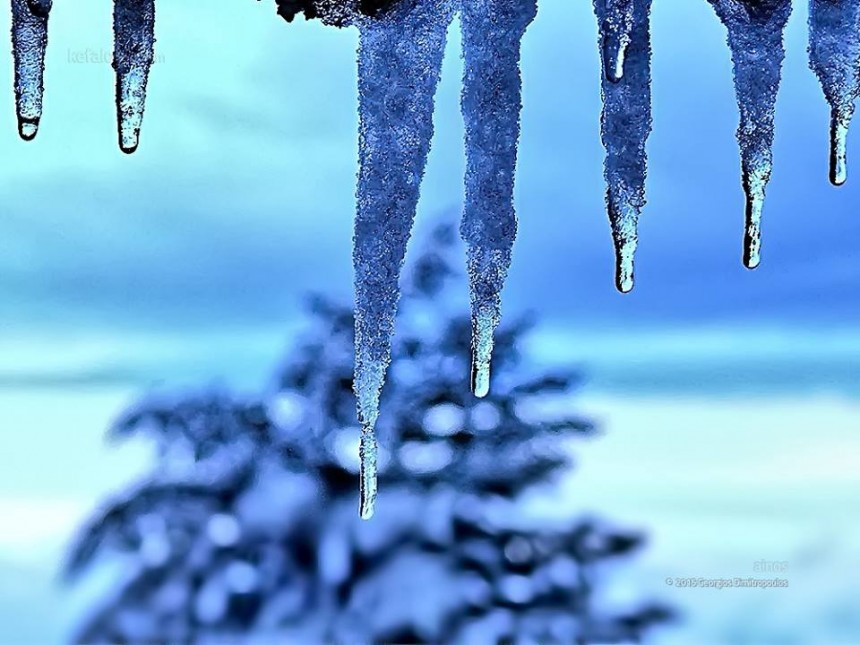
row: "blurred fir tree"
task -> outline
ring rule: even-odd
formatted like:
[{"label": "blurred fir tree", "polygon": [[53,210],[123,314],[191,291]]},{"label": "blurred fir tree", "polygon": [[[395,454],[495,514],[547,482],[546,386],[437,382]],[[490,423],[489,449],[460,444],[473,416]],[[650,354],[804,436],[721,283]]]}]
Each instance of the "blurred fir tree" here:
[{"label": "blurred fir tree", "polygon": [[357,423],[352,389],[353,321],[351,309],[320,297],[311,298],[312,331],[287,360],[273,393],[253,402],[217,392],[175,397],[150,397],[125,415],[109,433],[116,440],[142,435],[157,445],[158,457],[150,475],[123,494],[107,502],[81,531],[64,567],[67,580],[74,581],[106,557],[125,556],[125,576],[112,593],[87,614],[75,642],[100,643],[219,641],[314,643],[522,642],[605,643],[638,642],[649,628],[672,617],[669,609],[644,603],[619,614],[600,608],[597,595],[603,565],[640,547],[643,537],[590,518],[556,527],[524,520],[520,495],[538,484],[548,485],[571,465],[566,437],[593,435],[594,424],[578,416],[550,414],[542,400],[569,393],[579,382],[575,373],[552,373],[524,379],[518,346],[531,325],[523,320],[497,334],[492,397],[479,401],[469,394],[469,322],[443,313],[453,267],[454,228],[440,227],[407,276],[401,311],[404,331],[396,341],[379,427],[381,442],[380,496],[376,515],[369,523],[357,519]]}]

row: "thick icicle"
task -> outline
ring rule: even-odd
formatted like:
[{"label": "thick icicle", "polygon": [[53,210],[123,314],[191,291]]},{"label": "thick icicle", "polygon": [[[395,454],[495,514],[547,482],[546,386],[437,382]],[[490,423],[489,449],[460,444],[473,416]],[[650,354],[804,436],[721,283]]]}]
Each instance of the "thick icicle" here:
[{"label": "thick icicle", "polygon": [[[650,66],[651,54],[649,25],[651,0],[593,0],[600,29],[600,42],[604,55],[605,71],[602,82],[603,111],[601,117],[602,140],[607,153],[604,168],[607,185],[607,205],[616,252],[616,287],[624,294],[634,287],[634,256],[638,241],[638,219],[645,202],[645,184],[647,168],[646,143],[652,127],[651,109]],[[616,45],[617,41],[623,43],[620,50]],[[618,35],[619,30],[625,34],[623,38]],[[627,25],[622,29],[617,25]]]},{"label": "thick icicle", "polygon": [[380,395],[390,357],[391,340],[399,295],[398,281],[415,214],[422,179],[433,133],[434,96],[438,84],[448,27],[453,15],[453,1],[402,0],[378,16],[359,20],[360,39],[358,59],[360,128],[359,137],[359,170],[354,249],[356,304],[356,337],[355,388],[361,432],[361,517],[368,518],[372,515],[376,492],[376,442],[373,431],[378,417]]},{"label": "thick icicle", "polygon": [[522,36],[536,13],[536,0],[463,0],[461,21],[463,34],[464,78],[462,108],[465,123],[467,164],[465,184],[465,204],[460,233],[468,247],[468,267],[472,316],[472,388],[476,396],[485,397],[489,390],[493,334],[500,321],[501,293],[510,264],[517,226],[513,197],[521,107],[520,46]]},{"label": "thick icicle", "polygon": [[14,60],[16,104],[19,133],[24,140],[32,140],[37,134],[42,114],[43,101],[45,56],[48,37],[48,24],[49,14],[52,7],[52,0],[11,0],[12,18],[12,39]]},{"label": "thick icicle", "polygon": [[843,184],[847,177],[846,151],[848,130],[855,110],[855,102],[860,94],[860,0],[810,0],[809,35],[810,66],[818,77],[831,110],[830,139],[830,180],[835,185]]},{"label": "thick icicle", "polygon": [[734,81],[740,112],[740,124],[737,135],[741,151],[743,182],[746,199],[746,227],[744,249],[744,264],[751,270],[759,265],[761,257],[761,220],[766,187],[771,175],[775,104],[781,78],[781,69],[784,58],[783,32],[791,11],[791,0],[708,0],[727,29],[734,70]]},{"label": "thick icicle", "polygon": [[135,152],[139,143],[139,137],[144,114],[148,76],[154,59],[155,33],[155,11],[154,0],[115,0],[114,11],[114,67],[116,74],[116,98],[118,125],[119,144],[122,151],[129,154]]}]

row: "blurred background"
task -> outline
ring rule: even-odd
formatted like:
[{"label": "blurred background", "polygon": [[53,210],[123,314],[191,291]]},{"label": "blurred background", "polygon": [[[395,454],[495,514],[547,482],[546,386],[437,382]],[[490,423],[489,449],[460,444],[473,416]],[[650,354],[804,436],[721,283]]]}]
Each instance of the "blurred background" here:
[{"label": "blurred background", "polygon": [[[806,61],[806,5],[798,2],[786,33],[787,51],[776,121],[775,167],[765,210],[763,265],[751,274],[740,263],[743,207],[735,132],[738,119],[724,30],[706,2],[655,2],[653,14],[654,130],[649,143],[649,202],[641,221],[636,291],[622,298],[612,287],[613,255],[604,211],[596,23],[589,1],[541,0],[538,17],[525,36],[523,56],[524,110],[517,192],[520,232],[504,302],[511,325],[531,311],[536,324],[512,341],[511,389],[531,375],[576,374],[544,409],[598,426],[599,435],[575,444],[576,467],[529,496],[493,490],[508,501],[502,516],[527,519],[539,528],[516,535],[491,509],[455,512],[502,557],[496,594],[507,617],[523,605],[523,586],[537,593],[540,543],[599,535],[596,545],[638,544],[637,553],[595,578],[593,604],[576,616],[594,627],[611,608],[613,629],[643,607],[671,606],[679,620],[643,633],[654,643],[857,643],[860,621],[852,609],[860,584],[850,573],[860,567],[860,338],[858,184],[852,177],[838,190],[827,183],[828,109]],[[155,431],[111,447],[103,439],[115,419],[154,404],[169,413],[215,397],[217,413],[266,429],[279,394],[303,386],[283,381],[309,329],[326,329],[305,311],[309,291],[348,306],[352,294],[351,245],[357,130],[354,32],[277,19],[270,2],[172,3],[159,6],[157,51],[140,151],[128,158],[117,150],[114,124],[111,13],[104,4],[84,0],[54,6],[47,63],[45,113],[38,139],[27,145],[16,138],[10,61],[0,76],[9,96],[0,131],[0,201],[0,603],[0,642],[49,643],[72,640],[146,551],[141,536],[160,530],[131,514],[119,518],[134,536],[98,548],[103,557],[71,591],[60,583],[70,549],[101,512],[168,464],[169,432]],[[459,34],[454,24],[437,101],[436,133],[419,209],[415,250],[458,210],[464,166],[459,98]],[[665,584],[668,577],[758,577],[759,561],[787,563],[785,589],[689,589]],[[205,494],[199,531],[213,529],[227,551],[239,546],[222,506],[210,507]],[[446,319],[467,312],[466,287],[455,279],[433,299]],[[314,462],[311,478],[336,486],[328,498],[353,510],[351,488],[337,488],[326,465],[340,449]],[[611,551],[569,546],[579,571]],[[193,621],[235,630],[238,625],[196,607]],[[138,552],[138,560],[109,558],[113,546]],[[525,541],[536,568],[522,581]],[[341,581],[344,567],[319,572],[319,580]],[[438,355],[458,347],[426,339]],[[248,569],[231,574],[248,593]],[[152,511],[143,497],[143,520],[175,510]],[[426,543],[449,555],[444,535]],[[463,257],[455,242],[453,266]]]}]

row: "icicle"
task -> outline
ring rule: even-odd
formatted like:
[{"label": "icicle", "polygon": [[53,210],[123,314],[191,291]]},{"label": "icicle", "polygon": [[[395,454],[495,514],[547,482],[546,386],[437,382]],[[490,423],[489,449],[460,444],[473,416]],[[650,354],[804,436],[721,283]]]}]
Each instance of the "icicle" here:
[{"label": "icicle", "polygon": [[[607,205],[616,251],[616,287],[623,293],[631,291],[634,285],[634,256],[638,240],[638,219],[645,202],[645,183],[647,168],[646,142],[651,131],[652,120],[651,115],[650,62],[651,57],[649,24],[651,0],[593,0],[600,29],[600,42],[604,53],[605,73],[602,83],[603,110],[601,118],[602,141],[606,149],[605,174],[607,185]],[[618,49],[614,43],[621,43]]]},{"label": "icicle", "polygon": [[402,0],[378,16],[359,20],[360,39],[358,60],[360,125],[359,144],[360,163],[354,245],[356,304],[356,340],[355,389],[362,432],[361,453],[361,517],[368,518],[372,515],[376,491],[376,447],[374,429],[378,414],[380,395],[390,357],[391,340],[399,295],[398,280],[413,222],[422,178],[433,133],[434,98],[439,78],[448,27],[453,15],[453,1]]},{"label": "icicle", "polygon": [[737,135],[741,151],[743,182],[746,198],[746,228],[744,250],[744,264],[751,270],[759,265],[761,244],[761,219],[766,187],[771,175],[775,104],[781,77],[781,68],[784,57],[783,33],[791,10],[790,0],[708,0],[727,29],[734,70],[734,81],[740,112],[740,124]]},{"label": "icicle", "polygon": [[32,140],[37,134],[42,114],[43,102],[45,55],[48,36],[47,30],[49,14],[52,7],[52,0],[11,0],[12,18],[12,37],[15,72],[15,83],[16,103],[19,133],[23,140]]},{"label": "icicle", "polygon": [[154,0],[115,0],[114,11],[114,67],[116,74],[116,96],[119,142],[122,151],[129,154],[135,152],[138,146],[145,105],[148,76],[154,59],[155,35],[154,37],[155,13]]},{"label": "icicle", "polygon": [[476,396],[485,397],[489,390],[493,334],[500,321],[501,293],[510,264],[517,226],[513,195],[521,107],[520,46],[522,36],[536,13],[536,0],[462,0],[463,57],[465,63],[462,108],[466,131],[467,169],[465,183],[465,205],[460,234],[468,246],[468,267],[472,313],[472,388]]},{"label": "icicle", "polygon": [[855,110],[855,102],[860,94],[860,0],[810,0],[809,30],[810,34],[809,51],[811,67],[818,77],[831,110],[830,137],[830,180],[836,186],[843,184],[847,177],[846,155],[848,130]]}]

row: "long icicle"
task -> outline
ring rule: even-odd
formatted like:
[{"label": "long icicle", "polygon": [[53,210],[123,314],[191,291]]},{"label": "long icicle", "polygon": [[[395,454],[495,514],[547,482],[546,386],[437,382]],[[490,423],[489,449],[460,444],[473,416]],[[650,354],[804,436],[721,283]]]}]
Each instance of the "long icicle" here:
[{"label": "long icicle", "polygon": [[19,134],[23,140],[32,140],[38,133],[43,107],[45,56],[48,38],[48,21],[53,0],[11,0],[12,20],[12,40],[14,61],[16,105]]},{"label": "long icicle", "polygon": [[818,77],[831,111],[830,136],[830,181],[835,185],[840,186],[847,180],[847,139],[849,127],[855,111],[855,102],[860,94],[860,0],[810,0],[809,33],[809,46],[810,66]]},{"label": "long icicle", "polygon": [[513,199],[521,109],[520,45],[522,36],[536,14],[536,0],[462,0],[462,17],[464,71],[462,110],[465,124],[467,166],[465,184],[465,204],[460,233],[466,243],[472,317],[472,390],[477,397],[487,396],[490,386],[490,366],[493,347],[493,335],[501,316],[501,294],[511,261],[511,254],[517,231],[517,222]]},{"label": "long icicle", "polygon": [[358,21],[360,36],[358,60],[360,129],[359,134],[359,169],[354,247],[356,306],[356,335],[355,388],[361,432],[360,516],[366,519],[373,515],[377,484],[377,447],[375,432],[380,396],[390,358],[391,340],[399,296],[398,281],[413,223],[422,179],[433,133],[434,98],[440,74],[448,27],[453,15],[453,1],[402,0],[379,16]]},{"label": "long icicle", "polygon": [[771,176],[775,105],[781,78],[781,68],[785,56],[783,34],[791,9],[791,0],[708,0],[727,29],[734,70],[734,81],[740,113],[740,123],[737,135],[741,151],[743,183],[746,199],[746,224],[743,259],[746,268],[755,269],[761,262],[761,220],[766,188]]},{"label": "long icicle", "polygon": [[155,11],[154,0],[115,0],[114,9],[114,67],[116,74],[116,106],[117,112],[119,144],[122,151],[130,155],[137,150],[144,113],[148,78],[154,58],[155,34]]},{"label": "long icicle", "polygon": [[616,253],[616,288],[624,294],[634,288],[634,257],[638,242],[638,220],[645,203],[645,185],[647,169],[646,143],[652,128],[651,95],[650,0],[593,0],[600,29],[600,43],[603,56],[601,134],[606,153],[604,172],[607,185],[606,201]]}]

